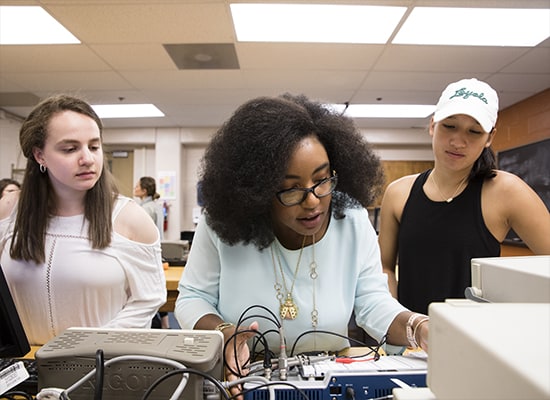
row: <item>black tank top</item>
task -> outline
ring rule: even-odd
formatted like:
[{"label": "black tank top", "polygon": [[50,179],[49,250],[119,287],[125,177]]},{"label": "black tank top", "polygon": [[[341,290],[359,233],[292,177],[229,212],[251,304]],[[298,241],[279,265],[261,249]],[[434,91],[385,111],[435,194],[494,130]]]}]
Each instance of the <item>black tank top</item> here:
[{"label": "black tank top", "polygon": [[427,313],[429,303],[443,301],[448,298],[464,298],[465,287],[471,286],[471,274],[470,259],[478,257],[500,257],[500,244],[487,228],[483,220],[481,206],[481,190],[483,183],[482,178],[471,180],[464,191],[450,202],[435,202],[429,199],[424,192],[423,186],[432,170],[427,170],[419,175],[413,185],[403,211],[398,238],[398,298],[401,303],[412,311]]}]

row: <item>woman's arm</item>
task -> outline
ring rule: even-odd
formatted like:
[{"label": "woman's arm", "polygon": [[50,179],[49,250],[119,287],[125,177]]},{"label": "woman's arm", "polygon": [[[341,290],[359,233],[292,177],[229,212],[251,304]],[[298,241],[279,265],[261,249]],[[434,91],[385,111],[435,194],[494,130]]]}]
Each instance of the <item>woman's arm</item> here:
[{"label": "woman's arm", "polygon": [[550,214],[545,204],[532,188],[516,175],[503,171],[498,171],[496,177],[485,182],[482,194],[482,202],[483,216],[488,228],[498,241],[503,241],[509,230],[513,229],[530,249],[536,254],[550,254]]},{"label": "woman's arm", "polygon": [[415,313],[408,311],[404,311],[397,315],[389,327],[387,341],[389,344],[406,346],[412,348],[421,347],[424,351],[428,351],[429,320],[426,315]]},{"label": "woman's arm", "polygon": [[[220,278],[220,259],[219,252],[215,244],[215,235],[207,226],[205,218],[201,216],[195,231],[192,245],[188,257],[184,272],[178,285],[179,294],[176,300],[175,315],[182,329],[214,329],[219,323],[224,322],[218,309]],[[237,321],[224,321],[228,323]]]},{"label": "woman's arm", "polygon": [[160,250],[153,249],[149,246],[143,245],[137,252],[125,254],[119,254],[117,257],[125,272],[128,297],[127,302],[114,318],[107,325],[107,327],[142,328],[150,328],[152,319],[158,310],[166,301],[167,294],[165,277],[160,254]]},{"label": "woman's arm", "polygon": [[115,233],[123,237],[114,237],[109,252],[118,260],[125,272],[128,295],[128,301],[112,321],[107,326],[114,327],[141,327],[146,328],[150,327],[152,319],[158,310],[166,301],[167,294],[165,277],[162,262],[159,235],[158,231],[152,220],[142,208],[131,200],[124,206],[115,220],[114,227]]},{"label": "woman's arm", "polygon": [[416,176],[407,176],[393,182],[388,186],[384,194],[381,206],[380,221],[380,231],[378,239],[380,249],[383,272],[387,274],[389,289],[393,297],[397,298],[397,281],[396,270],[398,247],[398,238],[400,221],[404,206],[412,185]]},{"label": "woman's arm", "polygon": [[114,225],[115,232],[133,241],[146,244],[152,244],[158,241],[160,237],[159,232],[153,220],[142,207],[133,201],[129,201],[123,208],[115,220]]},{"label": "woman's arm", "polygon": [[380,248],[383,272],[387,275],[389,290],[393,297],[397,298],[397,279],[396,274],[397,252],[398,247],[397,238],[399,228],[399,224],[392,212],[391,206],[392,198],[391,190],[386,190],[382,202],[380,216],[380,228],[378,240]]},{"label": "woman's arm", "polygon": [[528,247],[536,254],[550,254],[550,213],[541,199],[524,181],[518,178],[514,184],[515,188],[509,192],[508,197],[509,222],[510,228],[514,230]]},{"label": "woman's arm", "polygon": [[9,192],[4,195],[0,200],[0,221],[10,216],[17,204],[19,197],[20,191],[13,192]]}]

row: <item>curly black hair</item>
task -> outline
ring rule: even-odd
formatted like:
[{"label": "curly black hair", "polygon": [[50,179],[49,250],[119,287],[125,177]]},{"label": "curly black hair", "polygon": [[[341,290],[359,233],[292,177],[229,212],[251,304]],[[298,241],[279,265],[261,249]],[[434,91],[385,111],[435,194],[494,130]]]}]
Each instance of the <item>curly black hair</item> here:
[{"label": "curly black hair", "polygon": [[267,248],[275,238],[271,218],[272,202],[284,179],[290,157],[297,144],[306,137],[314,135],[326,149],[331,167],[338,175],[337,191],[332,196],[331,208],[334,218],[343,218],[346,208],[368,206],[380,192],[384,179],[383,171],[378,157],[350,119],[303,95],[296,96],[287,93],[277,97],[261,97],[253,99],[240,106],[216,133],[209,144],[201,161],[200,179],[204,202],[204,210],[208,223],[224,242],[230,245],[241,243],[247,244],[252,243],[259,249]]}]

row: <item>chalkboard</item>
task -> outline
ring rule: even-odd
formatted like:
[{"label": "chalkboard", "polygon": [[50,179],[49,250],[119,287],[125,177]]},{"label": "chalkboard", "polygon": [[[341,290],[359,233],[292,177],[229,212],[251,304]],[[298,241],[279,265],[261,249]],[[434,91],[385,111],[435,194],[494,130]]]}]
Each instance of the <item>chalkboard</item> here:
[{"label": "chalkboard", "polygon": [[[497,153],[498,167],[499,169],[513,173],[523,179],[541,198],[545,204],[548,210],[550,210],[550,138],[540,141],[503,151]],[[508,235],[507,239],[514,242],[522,242],[512,230]]]}]

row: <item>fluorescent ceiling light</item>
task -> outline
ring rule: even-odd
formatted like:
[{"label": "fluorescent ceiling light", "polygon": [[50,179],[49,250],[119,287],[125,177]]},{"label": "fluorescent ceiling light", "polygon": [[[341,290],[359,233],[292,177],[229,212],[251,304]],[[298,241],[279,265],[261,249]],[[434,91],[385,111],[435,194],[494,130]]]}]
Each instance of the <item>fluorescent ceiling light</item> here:
[{"label": "fluorescent ceiling light", "polygon": [[166,116],[153,104],[111,104],[109,105],[92,105],[92,107],[101,119],[115,118],[135,118],[158,117],[162,117]]},{"label": "fluorescent ceiling light", "polygon": [[306,42],[329,43],[366,43],[377,44],[386,43],[406,11],[406,7],[364,6],[359,5],[271,4],[247,4],[242,3],[230,5],[238,41],[263,42]]},{"label": "fluorescent ceiling light", "polygon": [[76,44],[81,42],[59,23],[49,14],[43,8],[36,6],[0,6],[0,45],[7,45],[49,44]]},{"label": "fluorescent ceiling light", "polygon": [[435,110],[436,106],[434,105],[397,104],[350,104],[346,109],[346,106],[341,104],[332,104],[327,106],[339,112],[343,112],[346,116],[354,118],[425,118],[431,115]]},{"label": "fluorescent ceiling light", "polygon": [[485,46],[535,46],[550,36],[550,9],[514,9],[492,8],[457,8],[435,7],[415,7],[395,37],[392,43],[397,44],[452,45]]}]

